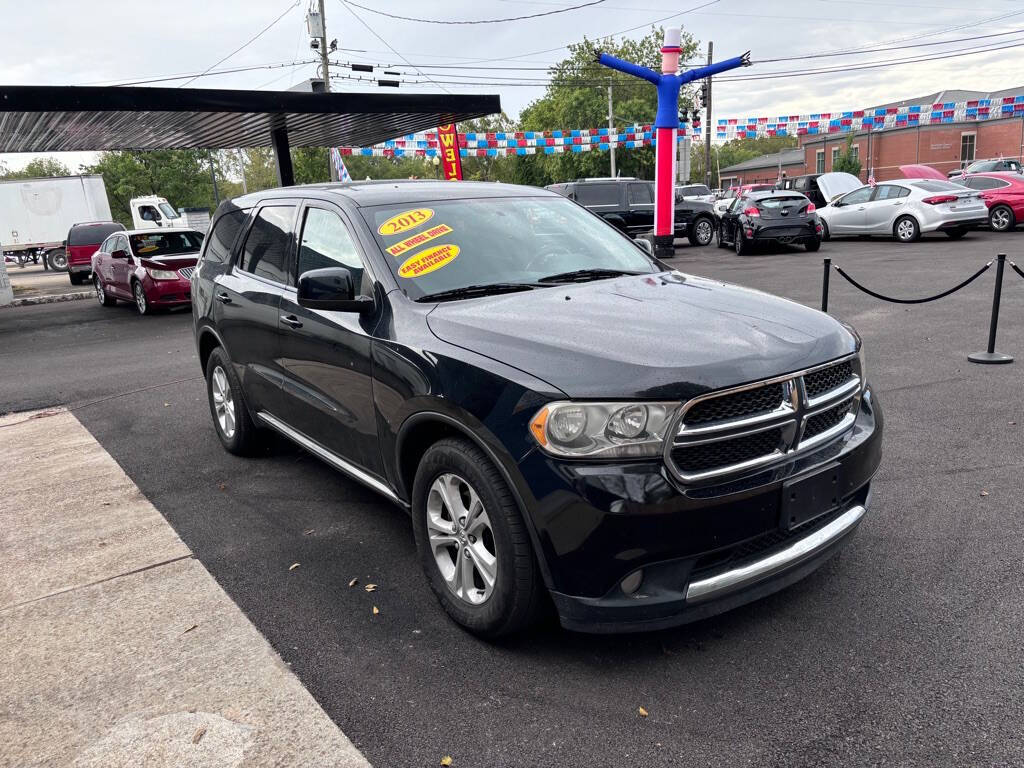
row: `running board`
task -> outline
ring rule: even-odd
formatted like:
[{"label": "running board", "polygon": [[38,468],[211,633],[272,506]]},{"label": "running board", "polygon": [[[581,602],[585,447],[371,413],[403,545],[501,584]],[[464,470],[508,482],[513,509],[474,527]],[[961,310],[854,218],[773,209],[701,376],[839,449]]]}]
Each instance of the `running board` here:
[{"label": "running board", "polygon": [[377,478],[330,451],[318,443],[288,425],[276,417],[264,411],[259,411],[256,415],[258,419],[266,424],[333,467],[404,507],[408,506],[386,485]]}]

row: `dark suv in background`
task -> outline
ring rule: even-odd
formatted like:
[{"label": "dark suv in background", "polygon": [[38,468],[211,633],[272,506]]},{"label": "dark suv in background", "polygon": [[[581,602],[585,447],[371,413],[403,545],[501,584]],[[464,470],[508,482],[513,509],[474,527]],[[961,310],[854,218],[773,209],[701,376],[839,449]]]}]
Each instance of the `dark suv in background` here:
[{"label": "dark suv in background", "polygon": [[273,429],[410,512],[419,561],[436,597],[454,620],[476,633],[494,637],[521,629],[550,601],[567,628],[601,632],[665,627],[708,616],[781,589],[817,568],[852,534],[867,511],[870,483],[880,461],[882,421],[878,401],[866,382],[861,340],[850,328],[819,311],[757,291],[673,271],[616,229],[556,193],[512,184],[421,182],[357,182],[270,190],[221,204],[191,279],[195,336],[216,434],[228,452],[253,452],[263,428]]},{"label": "dark suv in background", "polygon": [[[642,236],[654,232],[654,182],[628,178],[612,179],[589,179],[550,185],[546,187],[575,201],[602,217],[611,224],[632,237]],[[687,238],[692,246],[708,246],[712,241],[717,225],[713,204],[699,200],[683,200],[677,194],[675,206],[675,238]]]}]

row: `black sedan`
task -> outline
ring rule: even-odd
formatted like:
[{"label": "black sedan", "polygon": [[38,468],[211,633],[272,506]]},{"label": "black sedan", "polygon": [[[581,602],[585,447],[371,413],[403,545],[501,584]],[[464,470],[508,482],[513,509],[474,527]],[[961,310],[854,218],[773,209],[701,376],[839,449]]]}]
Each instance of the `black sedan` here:
[{"label": "black sedan", "polygon": [[822,227],[815,210],[814,204],[804,195],[786,190],[774,190],[759,192],[752,192],[736,199],[722,217],[718,229],[718,247],[733,247],[738,255],[747,253],[755,244],[766,242],[773,242],[783,244],[803,244],[810,252],[819,251],[822,235]]}]

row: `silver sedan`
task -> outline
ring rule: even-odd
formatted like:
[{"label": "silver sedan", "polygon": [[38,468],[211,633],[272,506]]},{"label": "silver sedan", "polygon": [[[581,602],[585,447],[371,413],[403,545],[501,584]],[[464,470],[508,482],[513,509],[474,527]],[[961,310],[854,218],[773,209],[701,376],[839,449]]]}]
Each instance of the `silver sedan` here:
[{"label": "silver sedan", "polygon": [[824,226],[824,237],[844,235],[888,235],[900,242],[913,242],[923,233],[942,230],[952,239],[959,239],[972,227],[987,223],[987,207],[977,192],[946,181],[927,179],[901,179],[858,188],[835,199],[830,204],[816,210]]}]

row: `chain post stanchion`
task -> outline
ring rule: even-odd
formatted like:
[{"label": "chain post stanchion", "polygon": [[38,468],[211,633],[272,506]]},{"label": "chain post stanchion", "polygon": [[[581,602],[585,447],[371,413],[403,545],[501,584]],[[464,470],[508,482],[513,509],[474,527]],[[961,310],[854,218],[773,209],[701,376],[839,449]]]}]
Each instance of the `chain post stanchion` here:
[{"label": "chain post stanchion", "polygon": [[828,312],[829,285],[831,265],[831,258],[827,257],[823,259],[823,273],[822,288],[821,311]]},{"label": "chain post stanchion", "polygon": [[995,352],[995,347],[1003,277],[1006,258],[1006,254],[1000,253],[997,257],[995,284],[991,314],[987,351],[973,353],[967,356],[970,362],[981,364],[1004,364],[1013,362],[1013,357],[1009,355]]}]

